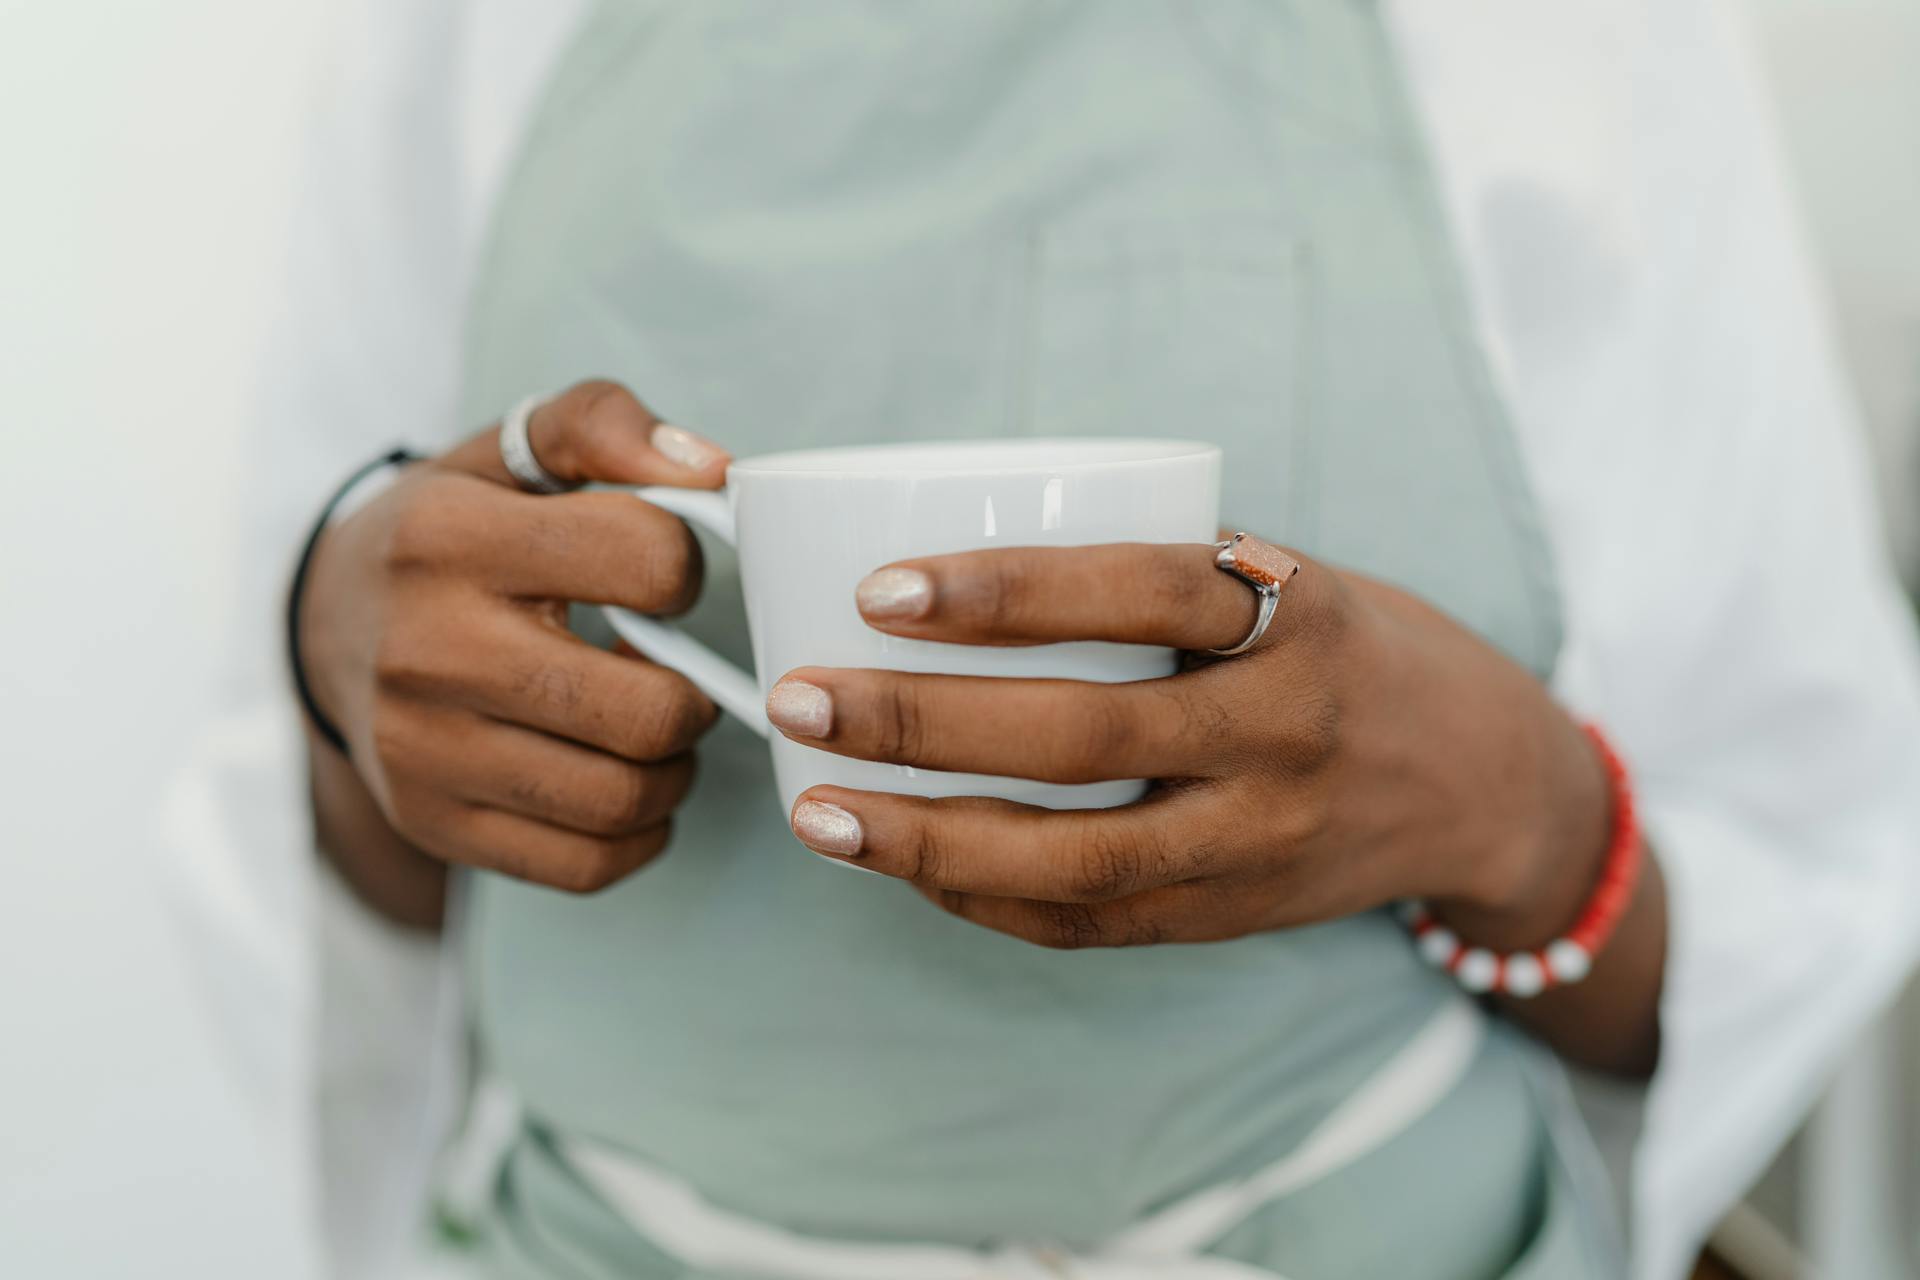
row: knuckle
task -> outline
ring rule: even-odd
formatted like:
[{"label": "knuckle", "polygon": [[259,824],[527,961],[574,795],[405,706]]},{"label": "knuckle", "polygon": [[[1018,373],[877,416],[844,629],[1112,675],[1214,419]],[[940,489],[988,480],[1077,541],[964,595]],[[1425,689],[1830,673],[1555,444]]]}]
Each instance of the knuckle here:
[{"label": "knuckle", "polygon": [[1155,618],[1180,618],[1190,616],[1204,607],[1208,593],[1217,588],[1217,582],[1185,565],[1162,557],[1157,571],[1146,575],[1141,594],[1142,602]]},{"label": "knuckle", "polygon": [[396,619],[385,629],[374,646],[372,673],[376,690],[390,695],[420,692],[434,688],[443,682],[443,648],[433,643],[413,625]]},{"label": "knuckle", "polygon": [[[1270,897],[1286,894],[1289,882],[1283,873],[1261,880],[1268,894],[1249,895],[1245,881],[1237,878],[1203,881],[1190,886],[1183,894],[1179,909],[1180,925],[1178,933],[1183,940],[1197,942],[1224,940],[1273,927],[1277,922],[1271,916]],[[1283,919],[1293,920],[1291,913],[1283,907]],[[1301,918],[1302,922],[1315,918],[1309,914]],[[1250,908],[1250,897],[1259,899]]]},{"label": "knuckle", "polygon": [[1133,702],[1120,691],[1099,690],[1077,722],[1077,734],[1070,739],[1072,758],[1062,763],[1069,782],[1095,781],[1109,772],[1113,763],[1134,758],[1142,736],[1142,727]]},{"label": "knuckle", "polygon": [[1028,612],[1023,587],[1024,579],[1011,557],[1002,555],[989,558],[990,570],[979,579],[980,607],[983,621],[989,630],[997,632],[1013,632],[1021,626]]},{"label": "knuckle", "polygon": [[689,747],[713,725],[718,712],[712,704],[689,689],[679,689],[662,704],[658,734],[663,756],[671,756]]},{"label": "knuckle", "polygon": [[643,761],[655,759],[666,752],[665,723],[669,712],[665,703],[650,699],[636,703],[615,729],[611,736],[620,754],[631,760]]},{"label": "knuckle", "polygon": [[875,722],[876,746],[878,753],[888,760],[910,764],[921,760],[925,748],[924,717],[918,686],[910,679],[895,679],[884,683],[877,700]]},{"label": "knuckle", "polygon": [[594,894],[608,886],[615,877],[610,874],[606,855],[597,851],[574,858],[548,870],[545,877],[547,885],[570,895],[583,896]]},{"label": "knuckle", "polygon": [[640,827],[651,814],[656,790],[655,773],[643,768],[623,769],[608,798],[610,810],[606,817],[610,825],[619,830],[630,830]]},{"label": "knuckle", "polygon": [[1353,618],[1351,588],[1335,574],[1308,567],[1303,569],[1287,586],[1283,595],[1286,607],[1294,612],[1292,631],[1296,638],[1325,651],[1345,644]]},{"label": "knuckle", "polygon": [[510,688],[515,699],[535,709],[566,718],[580,709],[585,693],[584,673],[566,666],[544,661],[536,661],[515,666],[510,673]]},{"label": "knuckle", "polygon": [[634,863],[620,842],[603,839],[593,841],[584,849],[561,864],[551,868],[548,874],[548,884],[570,895],[585,896],[598,893],[623,879]]},{"label": "knuckle", "polygon": [[1076,950],[1102,945],[1105,934],[1096,912],[1085,903],[1035,903],[1035,931],[1032,940],[1045,947],[1056,950]]},{"label": "knuckle", "polygon": [[595,841],[583,854],[572,861],[561,872],[562,880],[554,886],[574,896],[589,896],[610,888],[653,860],[666,847],[671,831],[670,823],[660,822],[633,836]]},{"label": "knuckle", "polygon": [[1271,841],[1279,853],[1281,864],[1289,864],[1291,853],[1313,846],[1327,829],[1331,818],[1331,802],[1324,789],[1317,787],[1299,787],[1282,802],[1271,806]]},{"label": "knuckle", "polygon": [[660,609],[667,612],[678,612],[690,606],[697,595],[704,568],[703,558],[698,542],[684,524],[674,519],[663,535],[653,540],[641,562],[641,569],[645,576],[644,589],[648,598],[657,602]]},{"label": "knuckle", "polygon": [[588,456],[605,449],[618,447],[638,426],[643,425],[647,416],[637,397],[623,385],[606,379],[591,379],[574,388],[579,404],[574,418],[580,443]]},{"label": "knuckle", "polygon": [[1272,748],[1274,756],[1287,773],[1297,776],[1310,776],[1325,772],[1340,750],[1343,717],[1339,702],[1328,689],[1302,690],[1280,729]]},{"label": "knuckle", "polygon": [[946,830],[924,810],[919,815],[901,849],[901,875],[915,884],[944,885],[948,869]]},{"label": "knuckle", "polygon": [[566,807],[555,793],[553,786],[541,777],[528,773],[517,773],[506,783],[505,798],[510,806],[521,812],[540,815],[557,816],[564,812]]},{"label": "knuckle", "polygon": [[1124,928],[1111,939],[1114,945],[1129,947],[1156,946],[1170,939],[1174,932],[1170,922],[1158,911],[1144,907],[1127,913]]},{"label": "knuckle", "polygon": [[411,574],[440,566],[451,560],[465,541],[463,503],[453,498],[447,487],[423,482],[410,488],[406,496],[396,496],[387,519],[382,558],[385,569],[395,575]]},{"label": "knuckle", "polygon": [[1174,709],[1185,729],[1187,738],[1198,752],[1212,754],[1230,750],[1240,734],[1239,726],[1241,718],[1221,699],[1210,692],[1202,693],[1189,688]]},{"label": "knuckle", "polygon": [[571,392],[578,402],[578,417],[585,422],[606,413],[629,414],[639,408],[639,401],[625,385],[613,379],[597,377],[583,380],[572,387]]},{"label": "knuckle", "polygon": [[685,745],[690,746],[714,727],[721,713],[717,705],[703,695],[695,696],[690,694],[687,699]]},{"label": "knuckle", "polygon": [[650,772],[644,768],[634,767],[620,769],[615,777],[595,792],[586,805],[588,829],[604,835],[624,834],[643,826],[650,809],[654,788]]},{"label": "knuckle", "polygon": [[1265,766],[1267,741],[1266,716],[1229,703],[1213,680],[1161,681],[1141,693],[1154,706],[1144,714],[1156,724],[1166,726],[1161,758],[1180,762],[1175,776],[1161,778],[1164,785],[1177,789],[1221,774],[1260,773]]},{"label": "knuckle", "polygon": [[1068,873],[1065,888],[1072,899],[1082,902],[1105,901],[1130,893],[1149,872],[1149,853],[1143,840],[1135,833],[1096,822],[1090,825]]},{"label": "knuckle", "polygon": [[676,687],[660,696],[640,700],[624,735],[628,754],[631,758],[650,761],[663,759],[685,749],[712,724],[713,711],[687,691]]}]

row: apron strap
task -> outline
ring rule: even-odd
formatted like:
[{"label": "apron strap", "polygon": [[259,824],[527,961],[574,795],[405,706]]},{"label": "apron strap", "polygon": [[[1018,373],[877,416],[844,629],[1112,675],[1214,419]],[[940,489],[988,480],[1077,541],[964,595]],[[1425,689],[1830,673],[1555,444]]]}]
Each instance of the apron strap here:
[{"label": "apron strap", "polygon": [[1334,1109],[1291,1154],[1244,1179],[1207,1188],[1133,1225],[1090,1255],[1070,1255],[1047,1247],[1019,1247],[990,1252],[945,1246],[888,1245],[813,1238],[720,1209],[680,1178],[629,1155],[585,1140],[556,1135],[555,1148],[569,1167],[650,1244],[693,1268],[781,1280],[1285,1280],[1270,1271],[1225,1259],[1200,1256],[1200,1252],[1269,1203],[1303,1188],[1375,1151],[1424,1116],[1467,1073],[1485,1035],[1485,1014],[1462,996],[1449,1000],[1407,1044]]},{"label": "apron strap", "polygon": [[1287,1156],[1244,1179],[1207,1188],[1129,1227],[1109,1242],[1110,1251],[1130,1257],[1188,1256],[1210,1245],[1267,1204],[1299,1190],[1377,1150],[1429,1112],[1468,1071],[1484,1040],[1486,1015],[1464,996],[1448,1000],[1401,1050],[1350,1094]]}]

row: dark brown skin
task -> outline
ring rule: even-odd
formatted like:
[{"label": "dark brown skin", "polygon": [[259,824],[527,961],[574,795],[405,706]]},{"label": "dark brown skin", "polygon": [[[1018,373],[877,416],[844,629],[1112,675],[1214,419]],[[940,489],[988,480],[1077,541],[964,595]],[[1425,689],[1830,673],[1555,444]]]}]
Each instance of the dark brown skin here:
[{"label": "dark brown skin", "polygon": [[[444,908],[446,863],[482,867],[574,893],[598,891],[651,861],[667,844],[670,817],[693,779],[692,745],[717,718],[713,703],[683,676],[627,653],[607,653],[574,637],[564,625],[567,601],[615,602],[650,614],[683,611],[699,592],[699,547],[679,520],[626,494],[605,492],[536,497],[518,491],[500,463],[495,429],[409,470],[390,488],[326,533],[314,555],[303,616],[302,652],[317,700],[348,740],[351,762],[313,738],[310,771],[319,845],[352,887],[374,909],[404,925],[437,929]],[[529,435],[542,462],[562,479],[717,488],[724,481],[725,452],[695,440],[696,466],[660,453],[654,416],[622,388],[586,382],[535,412]]]},{"label": "dark brown skin", "polygon": [[[1046,946],[1077,947],[1208,941],[1339,918],[1408,897],[1423,897],[1467,940],[1500,950],[1540,946],[1570,927],[1597,878],[1613,822],[1603,764],[1582,731],[1529,674],[1432,608],[1393,587],[1301,558],[1303,570],[1285,587],[1273,626],[1255,650],[1154,681],[1118,685],[804,668],[783,677],[827,692],[831,725],[819,736],[783,726],[789,737],[848,756],[928,768],[1072,783],[1143,777],[1157,781],[1145,800],[1113,810],[1058,811],[981,798],[933,800],[819,786],[795,803],[795,833],[821,853],[907,880],[951,914]],[[912,617],[863,605],[870,626],[915,638],[992,646],[1090,640],[1164,645],[1195,652],[1237,644],[1254,621],[1255,593],[1213,566],[1211,546],[1114,545],[1094,548],[992,550],[903,562],[930,583]],[[1663,883],[1651,862],[1627,921],[1586,982],[1507,1008],[1569,1058],[1616,1072],[1648,1073],[1656,1059],[1664,935]],[[808,831],[809,802],[824,802],[858,818],[858,849]]]},{"label": "dark brown skin", "polygon": [[[1542,945],[1568,928],[1595,882],[1611,826],[1604,771],[1587,739],[1533,677],[1435,610],[1390,586],[1304,558],[1260,647],[1159,680],[1119,686],[808,668],[788,674],[831,697],[831,726],[823,736],[789,735],[840,754],[921,766],[1063,782],[1154,778],[1148,798],[1120,809],[1062,813],[985,799],[928,800],[820,786],[805,794],[858,817],[858,852],[820,851],[911,882],[935,904],[967,920],[1051,947],[1213,940],[1330,919],[1417,895],[1470,942],[1501,950]],[[636,871],[660,852],[691,777],[691,747],[716,716],[711,702],[681,676],[631,655],[597,651],[565,632],[563,603],[578,599],[673,613],[698,593],[698,548],[676,519],[622,494],[524,495],[510,486],[491,430],[409,474],[322,539],[311,574],[302,647],[318,699],[349,739],[351,762],[315,740],[310,754],[317,829],[325,853],[369,906],[406,925],[438,927],[448,862],[480,866],[574,892],[591,892]],[[924,612],[867,620],[893,634],[979,645],[1102,639],[1202,650],[1237,643],[1254,619],[1254,593],[1212,566],[1210,546],[1115,546],[1066,550],[1012,549],[900,562],[931,579]],[[1667,911],[1658,863],[1649,857],[1630,910],[1586,981],[1504,1009],[1571,1061],[1644,1076],[1657,1059]],[[719,487],[725,455],[686,467],[653,448],[655,418],[623,389],[590,382],[536,413],[531,438],[548,469],[569,478]]]}]

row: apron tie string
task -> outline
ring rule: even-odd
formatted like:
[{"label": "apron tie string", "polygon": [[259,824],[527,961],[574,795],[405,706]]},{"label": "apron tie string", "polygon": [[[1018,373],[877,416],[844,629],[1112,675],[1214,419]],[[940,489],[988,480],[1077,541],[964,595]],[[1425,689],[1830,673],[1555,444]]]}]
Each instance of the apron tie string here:
[{"label": "apron tie string", "polygon": [[1014,1246],[987,1252],[942,1245],[894,1245],[815,1238],[723,1210],[680,1178],[622,1152],[580,1139],[556,1137],[559,1155],[619,1216],[657,1248],[693,1268],[779,1280],[1285,1280],[1274,1272],[1201,1252],[1267,1204],[1302,1189],[1377,1150],[1426,1114],[1467,1073],[1485,1035],[1485,1014],[1462,997],[1448,1000],[1392,1058],[1365,1080],[1288,1155],[1246,1178],[1206,1188],[1139,1221],[1090,1253],[1070,1253],[1047,1246]]}]

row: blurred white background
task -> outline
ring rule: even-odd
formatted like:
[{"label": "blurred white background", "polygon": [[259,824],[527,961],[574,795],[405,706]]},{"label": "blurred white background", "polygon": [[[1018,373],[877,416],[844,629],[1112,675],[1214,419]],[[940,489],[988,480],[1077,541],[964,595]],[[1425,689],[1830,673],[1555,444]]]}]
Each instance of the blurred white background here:
[{"label": "blurred white background", "polygon": [[[226,1092],[205,1024],[169,937],[154,875],[160,798],[171,766],[211,705],[232,647],[264,632],[233,604],[241,464],[255,352],[277,304],[265,285],[280,254],[299,128],[328,23],[325,0],[0,0],[0,408],[6,465],[0,477],[0,952],[0,1274],[33,1278],[293,1276],[287,1174]],[[1920,397],[1920,62],[1920,0],[1754,0],[1809,216],[1836,286],[1839,320],[1875,431],[1908,570],[1920,545],[1913,504]]]},{"label": "blurred white background", "polygon": [[7,461],[0,490],[0,976],[0,1274],[25,1278],[289,1276],[287,1199],[269,1160],[230,1101],[156,897],[156,814],[165,777],[212,702],[223,651],[240,637],[232,596],[239,451],[254,351],[274,301],[259,288],[280,252],[294,140],[325,5],[308,0],[0,1],[0,396]]}]

